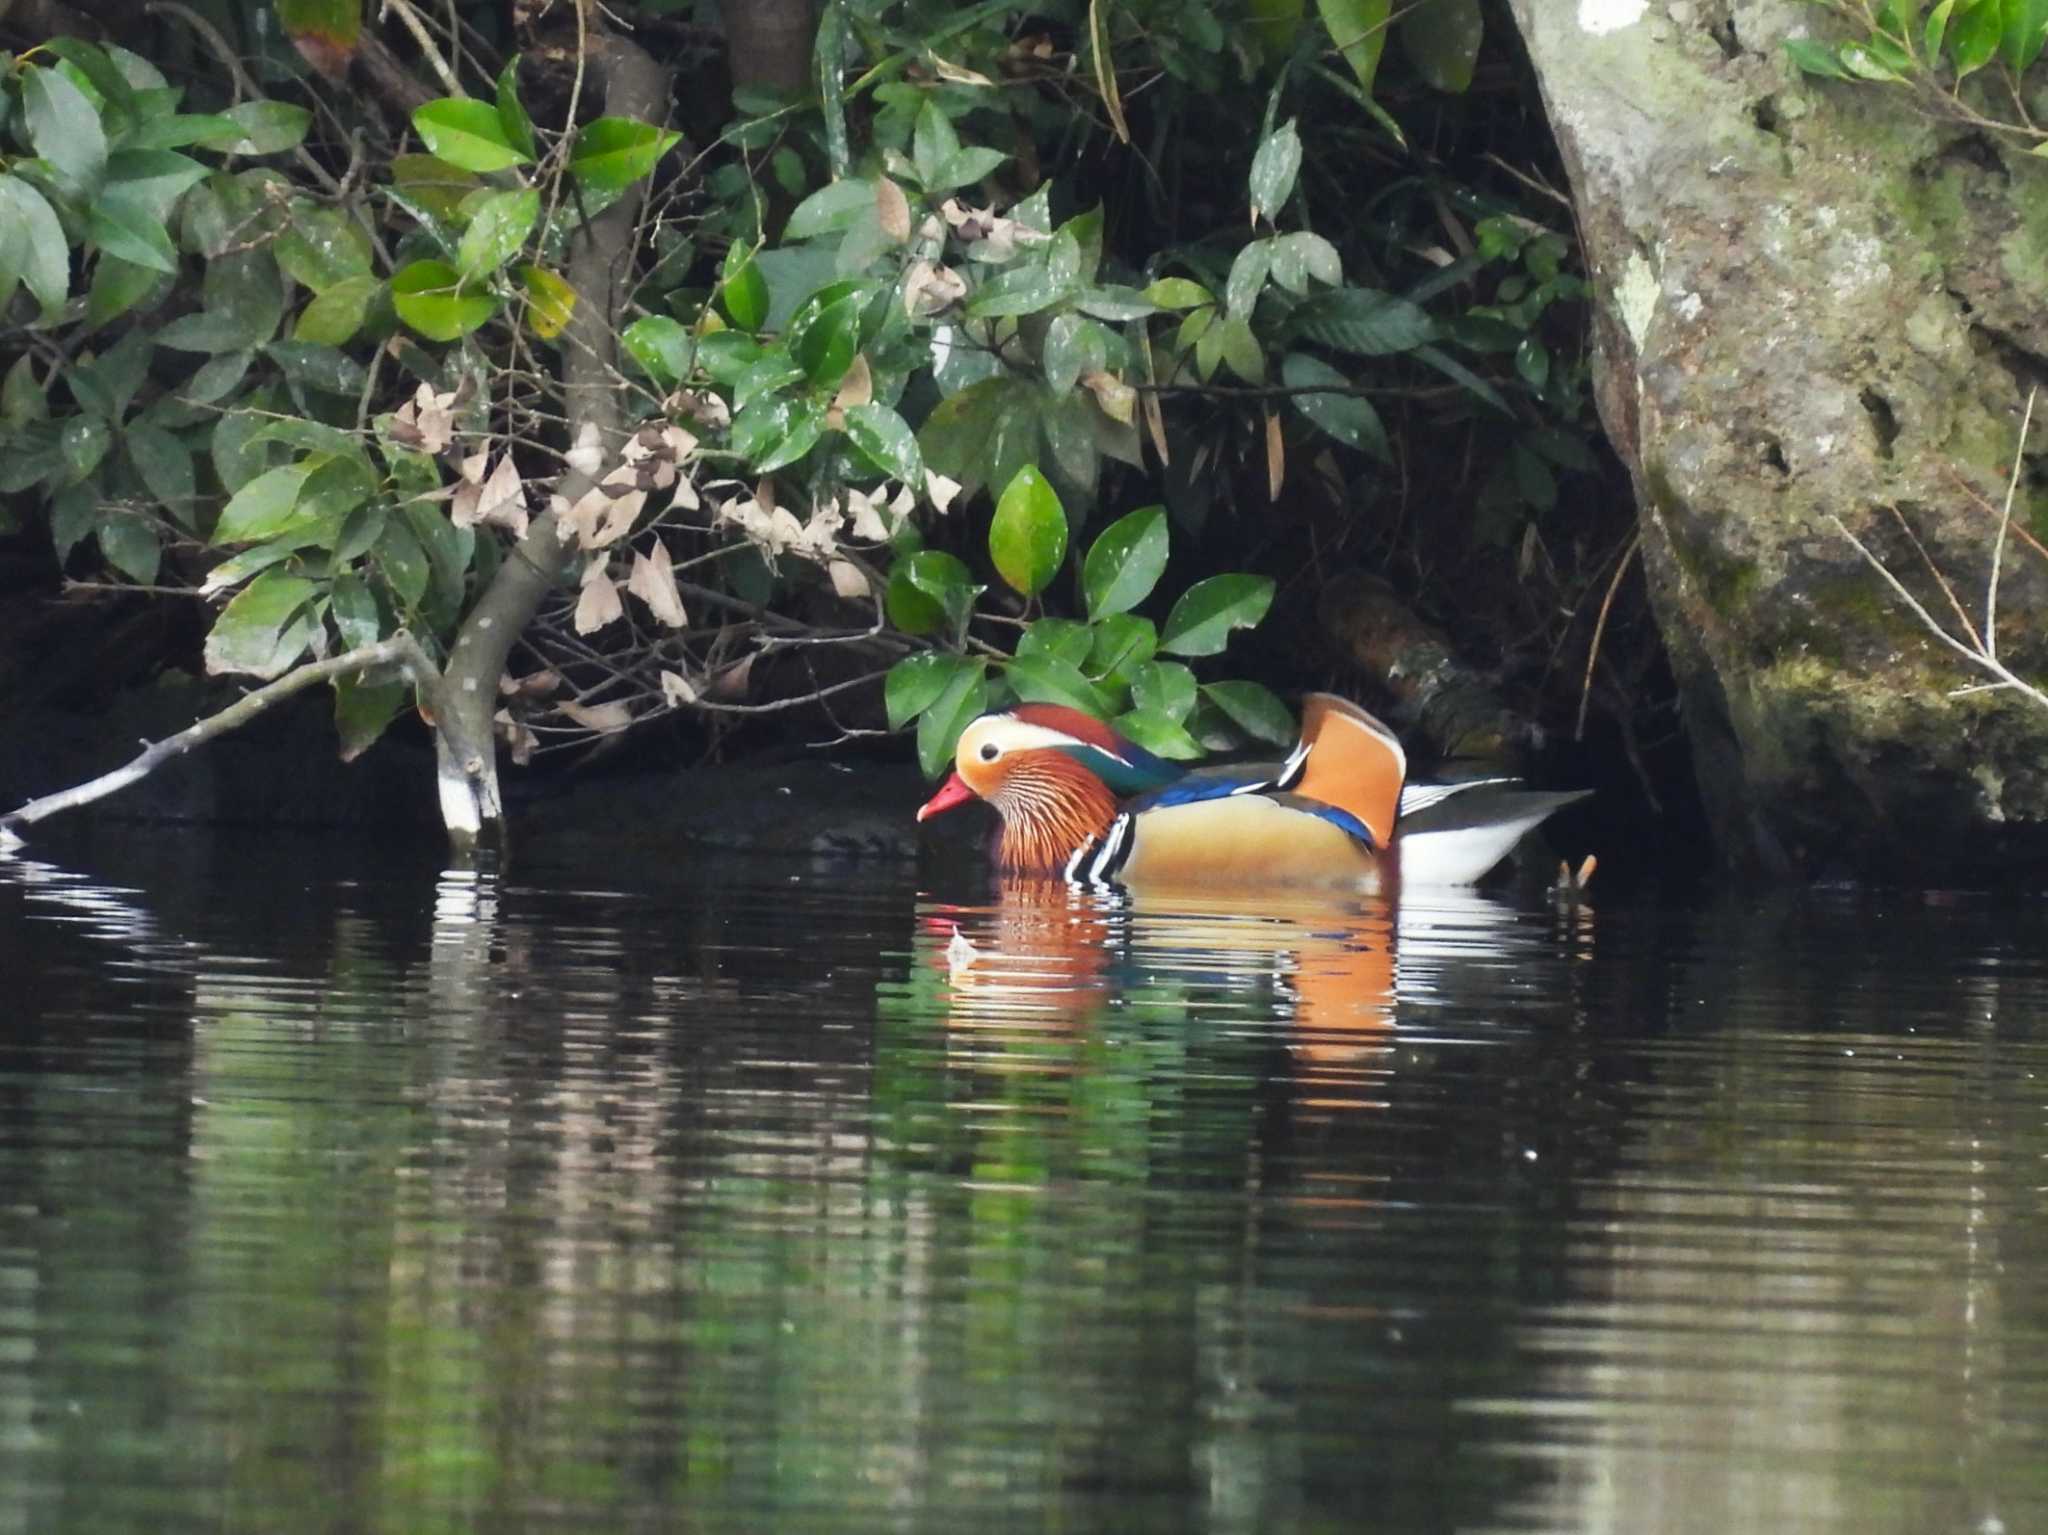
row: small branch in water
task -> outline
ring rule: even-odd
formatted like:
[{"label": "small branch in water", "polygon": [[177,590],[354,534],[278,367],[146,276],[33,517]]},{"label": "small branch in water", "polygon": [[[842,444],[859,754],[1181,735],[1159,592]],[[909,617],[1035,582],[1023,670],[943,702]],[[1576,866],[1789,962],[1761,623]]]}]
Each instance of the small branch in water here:
[{"label": "small branch in water", "polygon": [[1640,537],[1639,533],[1630,543],[1618,562],[1599,609],[1588,655],[1574,735],[1574,741],[1582,741],[1588,712],[1595,671],[1609,614],[1620,585],[1639,548]]},{"label": "small branch in water", "polygon": [[439,674],[411,634],[404,632],[337,657],[299,667],[183,731],[150,745],[130,763],[81,785],[39,798],[0,818],[0,852],[24,845],[14,828],[30,825],[47,817],[97,801],[131,785],[165,763],[250,722],[268,708],[316,684],[395,663],[418,685],[430,691],[438,686]]}]

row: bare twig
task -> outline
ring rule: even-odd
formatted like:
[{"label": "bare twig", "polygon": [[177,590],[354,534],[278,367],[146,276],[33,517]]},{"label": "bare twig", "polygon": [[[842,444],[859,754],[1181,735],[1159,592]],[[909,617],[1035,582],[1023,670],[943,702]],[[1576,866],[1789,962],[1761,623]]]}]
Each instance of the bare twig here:
[{"label": "bare twig", "polygon": [[2000,519],[1999,532],[1995,542],[1992,567],[1987,586],[1983,646],[1988,656],[1995,661],[1997,654],[1996,614],[2003,555],[2012,518],[2012,509],[2024,460],[2024,448],[2028,435],[2038,389],[2030,389]]},{"label": "bare twig", "polygon": [[1574,736],[1575,741],[1582,740],[1586,721],[1596,666],[1600,655],[1603,636],[1611,608],[1622,580],[1638,552],[1640,541],[1639,533],[1624,552],[1608,585],[1598,612],[1588,654]]},{"label": "bare twig", "polygon": [[274,705],[318,683],[359,674],[387,664],[400,666],[417,686],[431,693],[439,684],[439,672],[410,634],[403,631],[387,639],[327,660],[301,666],[177,734],[150,745],[128,764],[83,784],[35,799],[0,819],[0,852],[23,845],[14,829],[99,800],[133,784],[167,762],[242,726]]}]

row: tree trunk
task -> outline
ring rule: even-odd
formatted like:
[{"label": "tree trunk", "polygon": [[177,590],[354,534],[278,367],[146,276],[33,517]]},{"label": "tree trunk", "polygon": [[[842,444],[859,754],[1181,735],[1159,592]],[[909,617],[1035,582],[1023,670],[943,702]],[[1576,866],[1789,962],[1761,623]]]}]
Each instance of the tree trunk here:
[{"label": "tree trunk", "polygon": [[[451,743],[457,739],[490,742],[498,692],[510,648],[568,565],[575,546],[561,538],[553,511],[544,511],[500,565],[491,584],[464,620],[447,666],[444,694],[460,730],[436,732],[442,816],[457,854],[470,852],[480,839],[503,839],[503,812],[494,763],[463,762]],[[631,424],[624,416],[619,367],[619,324],[632,291],[635,231],[646,196],[643,183],[596,216],[574,237],[566,275],[578,299],[562,338],[564,411],[572,441],[585,424],[596,424],[608,459],[614,461]],[[605,113],[661,124],[668,116],[671,73],[631,41],[601,34],[592,39],[590,64],[603,82]],[[573,469],[564,473],[557,490],[572,505],[595,481]]]},{"label": "tree trunk", "polygon": [[[1651,598],[1677,674],[1702,789],[1726,854],[1737,866],[1788,875],[1930,876],[2038,860],[2048,849],[2048,713],[2015,690],[1959,690],[1982,681],[1887,586],[1846,535],[1853,530],[1952,632],[1984,629],[1993,570],[1999,571],[1994,643],[2016,673],[2037,679],[2048,666],[2048,558],[2009,539],[1998,563],[1999,517],[2030,379],[2048,358],[2048,271],[2038,217],[2048,166],[1952,115],[1917,110],[1901,89],[1799,78],[1784,56],[1784,39],[1830,24],[1820,9],[1791,0],[1646,5],[1644,0],[1511,0],[1566,160],[1597,300],[1598,398],[1605,426],[1634,477]],[[2022,532],[2038,504],[2023,482],[2016,514]]]},{"label": "tree trunk", "polygon": [[791,92],[801,92],[808,82],[815,27],[814,0],[724,0],[723,9],[731,72],[735,84],[764,85]]}]

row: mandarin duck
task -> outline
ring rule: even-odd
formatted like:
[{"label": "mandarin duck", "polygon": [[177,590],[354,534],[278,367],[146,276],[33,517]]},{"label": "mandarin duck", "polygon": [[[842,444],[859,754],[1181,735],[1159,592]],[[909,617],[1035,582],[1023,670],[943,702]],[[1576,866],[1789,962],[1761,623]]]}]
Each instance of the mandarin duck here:
[{"label": "mandarin duck", "polygon": [[1406,755],[1394,734],[1370,713],[1332,694],[1312,694],[1305,700],[1300,742],[1281,765],[1184,768],[1146,751],[1084,712],[1056,705],[1029,703],[978,718],[961,734],[953,773],[916,814],[920,822],[978,797],[994,807],[1001,819],[995,859],[1006,871],[1122,885],[1322,884],[1376,890],[1393,884],[1461,885],[1474,883],[1501,861],[1520,837],[1556,810],[1591,791],[1537,792],[1502,777],[1447,784],[1406,784]]}]

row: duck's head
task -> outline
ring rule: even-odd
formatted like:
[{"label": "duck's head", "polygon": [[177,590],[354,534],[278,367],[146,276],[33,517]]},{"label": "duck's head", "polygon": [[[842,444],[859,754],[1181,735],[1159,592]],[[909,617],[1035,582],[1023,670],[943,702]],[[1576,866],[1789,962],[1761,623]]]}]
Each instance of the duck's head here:
[{"label": "duck's head", "polygon": [[1058,705],[1028,704],[978,718],[963,732],[956,749],[953,772],[916,814],[920,822],[978,797],[995,807],[1003,823],[997,858],[1006,868],[1052,872],[1062,868],[1074,851],[1106,830],[1116,815],[1118,798],[1153,788],[1177,775],[1178,769],[1129,742],[1111,728],[1081,712]]}]

